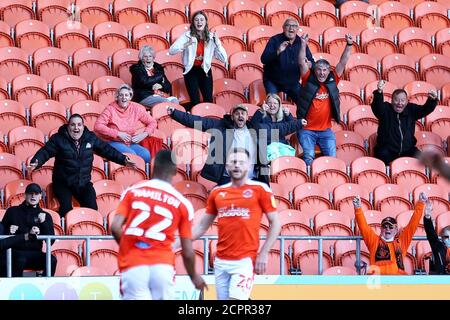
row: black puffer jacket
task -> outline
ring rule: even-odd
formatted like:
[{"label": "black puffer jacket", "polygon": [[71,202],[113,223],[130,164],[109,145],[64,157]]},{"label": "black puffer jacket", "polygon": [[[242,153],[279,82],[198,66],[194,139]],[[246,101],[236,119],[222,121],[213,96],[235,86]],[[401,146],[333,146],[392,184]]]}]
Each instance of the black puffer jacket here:
[{"label": "black puffer jacket", "polygon": [[430,267],[430,274],[446,275],[450,274],[450,261],[446,261],[446,257],[447,249],[446,245],[439,239],[432,222],[431,218],[426,218],[425,215],[423,220],[427,238],[432,249],[433,257],[432,263]]},{"label": "black puffer jacket", "polygon": [[73,139],[69,135],[66,125],[61,126],[56,134],[52,135],[48,142],[36,153],[31,162],[39,161],[36,169],[40,168],[49,158],[55,157],[55,161],[52,179],[55,182],[65,184],[70,187],[79,187],[86,186],[91,180],[91,175],[94,153],[96,153],[105,158],[118,164],[125,165],[126,156],[121,153],[99,138],[92,132],[85,127],[82,135],[80,139],[80,148],[78,152]]},{"label": "black puffer jacket", "polygon": [[[54,235],[53,221],[51,215],[38,206],[34,207],[27,205],[24,200],[22,204],[8,208],[2,220],[2,223],[4,227],[5,234],[10,234],[10,228],[12,224],[18,226],[18,230],[16,231],[15,235],[25,234],[30,232],[33,226],[37,226],[40,231],[40,235]],[[43,241],[26,241],[13,246],[14,249],[37,251],[42,251]],[[42,212],[46,213],[46,217],[43,223],[39,223],[38,215]]]},{"label": "black puffer jacket", "polygon": [[153,85],[158,83],[163,87],[160,90],[170,95],[171,93],[171,84],[165,75],[163,67],[159,64],[155,62],[153,67],[154,75],[152,76],[148,75],[144,65],[139,60],[139,62],[130,66],[130,70],[132,77],[132,86],[134,93],[133,97],[133,101],[138,102],[138,103],[147,97],[154,94]]}]

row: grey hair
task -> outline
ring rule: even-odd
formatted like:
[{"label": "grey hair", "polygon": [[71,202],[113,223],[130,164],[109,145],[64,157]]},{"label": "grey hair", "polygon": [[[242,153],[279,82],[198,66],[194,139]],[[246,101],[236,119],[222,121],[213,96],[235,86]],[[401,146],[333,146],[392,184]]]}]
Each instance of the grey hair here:
[{"label": "grey hair", "polygon": [[288,21],[292,21],[296,23],[298,27],[299,25],[299,24],[297,20],[293,18],[287,18],[283,24],[283,28],[284,27],[290,22]]},{"label": "grey hair", "polygon": [[319,67],[319,66],[323,66],[329,69],[331,69],[331,66],[329,62],[325,59],[319,59],[319,60],[315,62],[315,66],[314,67],[315,69]]},{"label": "grey hair", "polygon": [[115,97],[117,101],[119,93],[119,92],[124,89],[128,90],[130,93],[130,94],[132,98],[134,93],[132,88],[127,84],[123,84],[121,85],[120,85],[116,91]]},{"label": "grey hair", "polygon": [[153,57],[155,56],[155,52],[154,48],[148,45],[144,45],[140,50],[138,56],[139,60],[141,61],[146,53],[150,53]]}]

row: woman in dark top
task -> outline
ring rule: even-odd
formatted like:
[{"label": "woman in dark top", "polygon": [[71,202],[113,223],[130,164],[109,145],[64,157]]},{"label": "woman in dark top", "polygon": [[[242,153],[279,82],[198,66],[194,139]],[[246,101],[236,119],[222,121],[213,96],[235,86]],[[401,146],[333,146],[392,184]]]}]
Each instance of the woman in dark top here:
[{"label": "woman in dark top", "polygon": [[139,56],[139,62],[130,66],[130,70],[132,77],[132,86],[134,93],[133,101],[137,102],[149,108],[158,103],[165,102],[171,102],[178,103],[177,97],[171,97],[171,85],[165,74],[162,66],[154,61],[155,53],[154,49],[146,44],[140,49]]}]

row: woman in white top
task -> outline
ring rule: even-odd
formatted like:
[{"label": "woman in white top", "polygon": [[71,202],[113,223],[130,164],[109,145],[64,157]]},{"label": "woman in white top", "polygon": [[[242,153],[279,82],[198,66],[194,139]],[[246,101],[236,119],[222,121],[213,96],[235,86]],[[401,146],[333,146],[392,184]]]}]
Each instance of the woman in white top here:
[{"label": "woman in white top", "polygon": [[183,56],[184,72],[183,72],[185,83],[190,99],[189,111],[194,106],[200,102],[199,89],[203,98],[203,102],[213,102],[213,81],[211,69],[211,64],[213,56],[225,63],[227,60],[227,55],[225,50],[216,34],[209,31],[207,17],[204,12],[198,11],[192,17],[190,29],[178,38],[169,49],[169,53],[173,55],[182,52]]}]

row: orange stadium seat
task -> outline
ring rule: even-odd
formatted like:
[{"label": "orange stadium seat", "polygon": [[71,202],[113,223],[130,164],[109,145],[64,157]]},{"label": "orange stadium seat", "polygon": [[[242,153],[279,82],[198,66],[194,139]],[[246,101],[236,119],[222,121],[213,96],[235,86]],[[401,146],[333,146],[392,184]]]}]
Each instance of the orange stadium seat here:
[{"label": "orange stadium seat", "polygon": [[98,210],[102,215],[105,220],[109,212],[113,210],[118,206],[122,193],[124,190],[123,186],[117,181],[109,180],[98,180],[93,183],[93,186],[96,192],[96,199],[98,207]]},{"label": "orange stadium seat", "polygon": [[92,83],[92,95],[95,100],[106,106],[115,100],[117,88],[121,85],[126,83],[122,79],[112,76],[102,76],[95,79]]},{"label": "orange stadium seat", "polygon": [[75,15],[80,17],[80,21],[85,25],[91,30],[93,29],[95,25],[103,22],[112,21],[113,19],[112,14],[109,9],[110,0],[75,0]]},{"label": "orange stadium seat", "polygon": [[83,117],[85,126],[92,131],[94,130],[94,125],[98,117],[102,112],[104,110],[105,106],[96,101],[90,100],[81,100],[72,104],[70,110],[70,114],[78,113]]},{"label": "orange stadium seat", "polygon": [[35,14],[33,8],[33,0],[3,0],[0,5],[0,20],[5,21],[10,27],[14,27],[18,23],[22,21],[35,18]]},{"label": "orange stadium seat", "polygon": [[394,42],[394,36],[391,30],[377,27],[375,28],[370,28],[366,29],[361,32],[361,44],[363,48],[364,52],[374,57],[379,61],[384,57],[390,54],[394,54],[399,50]]},{"label": "orange stadium seat", "polygon": [[415,67],[415,61],[409,56],[404,54],[394,53],[395,54],[390,54],[383,57],[382,61],[383,78],[390,82],[394,83],[396,86],[401,87],[412,81],[419,80],[419,75]]},{"label": "orange stadium seat", "polygon": [[87,277],[91,276],[94,277],[102,276],[106,276],[110,275],[103,269],[97,267],[87,266],[83,266],[75,269],[71,272],[70,276],[75,277]]},{"label": "orange stadium seat", "polygon": [[65,105],[71,105],[77,102],[90,99],[90,95],[88,92],[88,88],[87,81],[82,78],[78,76],[72,75],[64,75],[58,77],[54,79],[52,83],[53,99],[57,100]]},{"label": "orange stadium seat", "polygon": [[[45,190],[46,196],[46,207],[52,209],[50,210],[58,211],[60,206],[58,200],[54,194],[53,189],[53,183],[49,183],[46,188]],[[76,199],[72,197],[72,206],[75,207],[79,207],[80,205]]]},{"label": "orange stadium seat", "polygon": [[318,0],[312,0],[303,4],[302,13],[304,25],[305,24],[319,33],[323,33],[327,28],[339,26],[339,20],[336,14],[336,8],[330,2]]},{"label": "orange stadium seat", "polygon": [[47,136],[49,136],[51,131],[58,128],[67,122],[67,112],[66,107],[62,104],[56,101],[47,99],[48,100],[43,100],[37,101],[31,105],[30,110],[30,121],[34,127],[39,129]]},{"label": "orange stadium seat", "polygon": [[[33,181],[21,179],[17,180],[11,181],[5,184],[4,189],[4,203],[6,208],[13,206],[20,205],[25,199],[25,188]],[[41,199],[40,203],[41,207],[45,207],[43,202]]]},{"label": "orange stadium seat", "polygon": [[135,183],[148,178],[146,171],[145,161],[137,155],[125,153],[136,165],[136,168],[123,166],[113,162],[109,162],[110,175],[111,179],[116,181],[120,183],[124,187],[128,187]]},{"label": "orange stadium seat", "polygon": [[24,160],[31,154],[35,154],[36,151],[44,145],[44,133],[40,130],[36,128],[28,126],[20,126],[9,131],[8,136],[10,151],[14,154],[20,158],[18,159]]},{"label": "orange stadium seat", "polygon": [[[405,228],[408,224],[409,223],[414,212],[414,210],[410,210],[403,212],[396,215],[396,219],[400,230]],[[414,234],[416,236],[426,236],[426,233],[423,224],[423,219],[419,219],[420,222]]]},{"label": "orange stadium seat", "polygon": [[[279,210],[278,214],[280,221],[281,226],[281,230],[280,234],[284,236],[313,236],[313,231],[311,228],[311,224],[310,217],[305,213],[301,211],[289,209]],[[285,240],[285,248],[292,244],[293,240]]]},{"label": "orange stadium seat", "polygon": [[131,47],[130,39],[129,41],[128,37],[128,33],[126,28],[122,25],[116,22],[107,21],[109,22],[103,22],[95,25],[94,30],[94,43],[96,48],[100,49],[109,56],[112,56],[114,52],[118,51],[118,50]]},{"label": "orange stadium seat", "polygon": [[162,131],[166,136],[170,136],[175,129],[180,128],[184,128],[184,126],[172,119],[167,113],[167,107],[170,106],[175,108],[178,110],[185,112],[185,109],[181,105],[174,103],[166,102],[168,103],[158,103],[152,107],[152,116],[158,123],[158,130]]},{"label": "orange stadium seat", "polygon": [[449,136],[450,128],[450,108],[443,106],[437,106],[435,110],[425,118],[425,123],[427,130],[439,135],[443,141]]},{"label": "orange stadium seat", "polygon": [[240,80],[231,79],[221,78],[223,79],[214,80],[213,89],[213,93],[214,103],[222,106],[227,111],[231,109],[234,105],[246,102],[246,98],[244,94],[244,87]]},{"label": "orange stadium seat", "polygon": [[226,23],[226,19],[224,13],[223,6],[220,2],[213,0],[192,0],[189,4],[189,10],[191,18],[195,12],[202,11],[205,13],[208,19],[208,24],[209,28]]},{"label": "orange stadium seat", "polygon": [[51,83],[56,77],[63,75],[68,75],[72,74],[72,70],[70,65],[68,63],[69,59],[69,55],[63,50],[58,48],[52,47],[45,47],[39,49],[34,52],[33,57],[33,62],[35,74],[40,76],[45,79],[47,83]]},{"label": "orange stadium seat", "polygon": [[61,221],[61,217],[60,216],[57,212],[46,208],[45,211],[50,214],[50,215],[52,218],[55,235],[64,235],[64,231],[62,227]]},{"label": "orange stadium seat", "polygon": [[150,22],[150,17],[147,12],[147,3],[143,0],[114,0],[113,5],[114,16],[114,20],[127,28],[127,30],[131,30],[135,26],[141,23],[145,23]]},{"label": "orange stadium seat", "polygon": [[424,104],[428,98],[428,94],[430,90],[434,90],[437,91],[437,88],[433,85],[424,81],[412,81],[414,82],[410,82],[404,86],[404,90],[408,93],[409,101],[410,102],[420,104]]},{"label": "orange stadium seat", "polygon": [[278,211],[286,209],[291,209],[292,205],[290,200],[290,193],[292,189],[288,189],[288,188],[282,185],[277,183],[271,182],[270,187],[273,193],[277,205],[277,209]]},{"label": "orange stadium seat", "polygon": [[184,66],[181,59],[182,59],[180,54],[174,55],[170,55],[168,50],[163,50],[156,53],[155,61],[159,63],[164,67],[164,71],[166,76],[170,82],[174,82],[174,81],[183,77]]},{"label": "orange stadium seat", "polygon": [[409,157],[401,157],[391,162],[391,171],[392,181],[397,184],[406,188],[410,189],[422,184],[428,182],[428,178],[425,174],[425,167],[418,159]]},{"label": "orange stadium seat", "polygon": [[[323,42],[324,50],[337,58],[341,56],[342,53],[345,48],[347,42],[345,39],[345,35],[351,33],[350,29],[343,27],[332,27],[325,30],[323,34]],[[352,46],[352,53],[356,53],[360,51],[357,42]]]},{"label": "orange stadium seat", "polygon": [[170,43],[172,44],[182,35],[187,31],[190,30],[190,23],[185,23],[174,26],[170,30]]},{"label": "orange stadium seat", "polygon": [[139,51],[134,49],[122,49],[115,52],[112,57],[112,69],[113,75],[122,79],[126,83],[131,84],[131,74],[129,70],[130,66],[138,62],[138,55]]},{"label": "orange stadium seat", "polygon": [[185,105],[190,103],[190,98],[185,85],[184,78],[178,78],[172,82],[172,95],[177,97],[180,104],[181,104]]},{"label": "orange stadium seat", "polygon": [[56,268],[55,276],[68,276],[77,268],[82,266],[83,262],[80,253],[80,240],[63,240],[57,239],[51,247],[52,254],[56,257],[58,262]]},{"label": "orange stadium seat", "polygon": [[374,208],[379,211],[388,213],[388,214],[392,215],[400,213],[404,211],[411,210],[413,207],[409,199],[409,192],[402,186],[394,184],[385,184],[379,186],[374,189]]},{"label": "orange stadium seat", "polygon": [[0,189],[3,189],[6,184],[10,182],[24,178],[22,168],[22,160],[13,154],[2,152],[0,155],[0,174],[2,178],[0,181]]},{"label": "orange stadium seat", "polygon": [[[188,274],[184,266],[182,255],[182,251],[181,249],[175,252],[175,263],[174,268],[175,266],[176,275],[186,275]],[[195,255],[195,269],[198,273],[202,274],[207,272],[207,269],[205,272],[203,262],[204,257],[203,253],[197,252],[199,251],[194,251]]]},{"label": "orange stadium seat", "polygon": [[[211,29],[213,30],[220,39],[222,44],[226,51],[228,56],[230,56],[235,53],[247,50],[247,46],[243,40],[243,33],[241,29],[237,27],[232,25],[222,24],[223,25],[218,25]],[[173,36],[172,39],[173,42]]]},{"label": "orange stadium seat", "polygon": [[222,119],[223,117],[226,113],[225,108],[220,105],[212,103],[200,103],[196,105],[191,109],[191,114],[194,115],[218,119]]},{"label": "orange stadium seat", "polygon": [[402,30],[398,33],[398,45],[400,48],[401,52],[411,57],[415,61],[419,61],[419,59],[425,55],[432,53],[434,52],[433,46],[431,42],[431,35],[422,29],[415,27],[410,27]]},{"label": "orange stadium seat", "polygon": [[375,27],[376,24],[374,7],[365,2],[361,1],[346,1],[339,7],[341,23],[346,27],[350,29],[354,33],[361,33],[364,29]]},{"label": "orange stadium seat", "polygon": [[359,86],[351,81],[341,80],[338,84],[339,93],[340,97],[340,101],[341,113],[345,114],[352,108],[358,105],[362,105],[364,103],[361,97],[361,91]]},{"label": "orange stadium seat", "polygon": [[172,132],[171,139],[172,145],[172,149],[176,156],[179,164],[183,164],[185,165],[190,164],[193,159],[198,156],[203,154],[207,154],[208,150],[208,143],[209,135],[208,133],[204,133],[198,130],[190,128],[184,128],[180,129],[176,129]]},{"label": "orange stadium seat", "polygon": [[432,214],[434,219],[435,218],[442,213],[450,211],[450,206],[448,190],[438,185],[429,183],[430,184],[426,184],[420,185],[414,188],[413,194],[413,198],[416,203],[419,199],[419,195],[421,192],[425,193],[428,198],[433,204],[433,210]]},{"label": "orange stadium seat", "polygon": [[448,212],[444,212],[438,215],[437,216],[435,221],[436,225],[436,230],[439,235],[444,227],[450,226],[450,211],[446,211]]},{"label": "orange stadium seat", "polygon": [[308,34],[309,37],[308,46],[311,52],[314,54],[322,51],[322,47],[320,37],[321,39],[322,34],[318,32],[314,29],[307,26],[300,25],[298,31],[297,30],[297,35],[301,36],[304,34]]},{"label": "orange stadium seat", "polygon": [[270,1],[266,1],[264,8],[267,24],[268,24],[279,29],[281,29],[284,23],[288,18],[296,20],[301,25],[301,20],[299,16],[299,9],[295,3],[291,1],[287,0],[272,0]]},{"label": "orange stadium seat", "polygon": [[258,25],[249,29],[247,33],[247,41],[249,50],[255,53],[259,56],[262,54],[270,38],[271,37],[279,33],[279,29],[271,26],[265,25]]},{"label": "orange stadium seat", "polygon": [[450,82],[450,59],[448,56],[437,54],[430,54],[422,57],[419,62],[421,74],[423,80],[432,84],[438,88],[440,88],[446,83]]},{"label": "orange stadium seat", "polygon": [[0,21],[0,47],[5,47],[14,46],[14,42],[12,37],[11,34],[11,28],[6,22],[2,21]]},{"label": "orange stadium seat", "polygon": [[54,31],[55,45],[59,48],[63,49],[67,54],[71,55],[77,50],[83,48],[92,47],[92,43],[90,37],[89,30],[88,26],[81,23],[77,21],[73,21],[67,22],[60,22],[55,26]]},{"label": "orange stadium seat", "polygon": [[254,80],[262,78],[263,71],[262,64],[258,55],[252,52],[244,51],[233,54],[229,59],[229,66],[232,77],[237,80],[241,81],[245,88],[250,84]]},{"label": "orange stadium seat", "polygon": [[329,268],[325,270],[324,270],[322,274],[325,275],[339,276],[346,275],[357,275],[357,273],[354,269],[346,267],[340,266],[336,266],[334,267]]},{"label": "orange stadium seat", "polygon": [[169,43],[166,37],[167,30],[161,26],[157,24],[147,22],[147,23],[136,24],[132,29],[133,47],[139,50],[142,46],[147,45],[151,46],[155,51],[155,52],[168,49],[169,47]]},{"label": "orange stadium seat", "polygon": [[368,157],[362,157],[354,160],[351,164],[351,174],[353,182],[365,187],[370,191],[383,184],[390,183],[390,178],[387,176],[385,164],[380,160],[376,158]]},{"label": "orange stadium seat", "polygon": [[[295,240],[293,246],[293,266],[300,270],[302,275],[314,275],[319,274],[319,269],[318,264],[319,258],[318,241],[312,240]],[[333,266],[333,259],[329,252],[329,250],[323,246],[322,256],[323,260],[322,270],[325,270]]]},{"label": "orange stadium seat", "polygon": [[56,24],[70,20],[72,13],[71,0],[37,0],[36,3],[37,18],[41,21],[48,25],[51,29],[55,27]]},{"label": "orange stadium seat", "polygon": [[205,186],[209,193],[217,184],[214,182],[206,179],[201,176],[200,175],[202,168],[203,168],[206,161],[207,154],[203,154],[199,156],[198,156],[193,159],[192,160],[190,166],[191,170],[190,172],[191,178],[192,180],[200,183]]},{"label": "orange stadium seat", "polygon": [[262,79],[258,79],[253,81],[253,82],[249,84],[249,102],[256,105],[260,105],[264,102],[266,97],[266,93]]},{"label": "orange stadium seat", "polygon": [[278,183],[284,187],[289,190],[293,190],[297,185],[308,182],[309,179],[305,162],[301,159],[293,156],[284,156],[274,159],[271,163],[271,178],[273,182]]},{"label": "orange stadium seat", "polygon": [[425,31],[433,34],[442,29],[450,27],[450,23],[448,15],[448,11],[449,7],[447,2],[447,6],[441,4],[433,1],[425,1],[416,5],[414,9],[414,15],[417,26],[421,28]]},{"label": "orange stadium seat", "polygon": [[22,104],[14,100],[2,100],[0,103],[0,127],[4,133],[8,133],[12,129],[22,126],[27,125],[26,113],[25,108]]},{"label": "orange stadium seat", "polygon": [[[334,244],[334,252],[335,264],[341,266],[356,270],[356,240],[336,240]],[[364,242],[365,241],[360,241],[360,263],[364,262],[367,266],[370,265],[370,259],[369,252]],[[363,270],[360,270],[363,272],[360,274],[364,274]]]},{"label": "orange stadium seat", "polygon": [[317,183],[322,184],[329,192],[333,191],[335,187],[341,184],[350,182],[350,178],[347,173],[346,165],[344,161],[340,159],[332,157],[323,156],[315,159],[314,160],[311,165],[311,170],[312,178],[316,184]]},{"label": "orange stadium seat", "polygon": [[31,68],[28,62],[28,56],[27,52],[22,49],[14,47],[4,47],[0,49],[0,76],[4,78],[6,81],[10,82],[16,77],[22,74],[28,74],[32,73]]},{"label": "orange stadium seat", "polygon": [[356,159],[367,155],[367,152],[364,146],[364,138],[356,132],[350,131],[335,131],[336,143],[336,149],[337,157],[345,161],[348,166],[351,162]]},{"label": "orange stadium seat", "polygon": [[[372,103],[373,97],[373,93],[376,89],[377,91],[378,80],[367,83],[364,89],[365,101],[368,105]],[[392,94],[397,88],[397,87],[394,83],[387,81],[385,81],[385,85],[383,91],[383,96],[385,101],[391,100],[392,96]]]},{"label": "orange stadium seat", "polygon": [[67,213],[65,217],[66,225],[66,235],[106,235],[106,231],[103,225],[103,217],[99,211],[88,208],[78,207],[71,210]]},{"label": "orange stadium seat", "polygon": [[426,149],[432,148],[433,150],[438,151],[444,156],[445,155],[445,151],[443,147],[442,138],[437,134],[432,132],[424,131],[416,131],[415,133],[415,137],[417,140],[416,146],[419,150],[423,151]]},{"label": "orange stadium seat", "polygon": [[91,179],[92,182],[95,182],[99,180],[106,179],[105,167],[105,163],[103,159],[99,156],[95,154],[94,153],[93,166],[91,173],[92,178]]},{"label": "orange stadium seat", "polygon": [[[97,240],[89,240],[90,250],[90,267],[96,267],[105,271],[109,275],[113,275],[118,269],[118,257],[119,246],[115,240],[106,240],[101,239]],[[85,257],[87,254],[87,244],[84,240],[83,246],[83,250]],[[85,259],[86,262],[86,256]]]},{"label": "orange stadium seat", "polygon": [[326,188],[316,183],[304,183],[295,187],[293,191],[293,196],[295,209],[303,212],[313,218],[315,214],[322,211],[332,209],[333,207],[332,203],[329,199],[329,193]]},{"label": "orange stadium seat", "polygon": [[444,105],[449,106],[450,106],[450,82],[449,82],[442,87],[441,92],[441,100]]},{"label": "orange stadium seat", "polygon": [[[375,233],[380,234],[381,230],[381,222],[385,217],[391,215],[388,213],[384,213],[377,210],[364,210],[364,215],[366,219],[367,224],[373,229],[374,229]],[[356,233],[361,234],[356,225],[355,235]]]},{"label": "orange stadium seat", "polygon": [[447,28],[440,30],[436,33],[435,37],[436,45],[437,52],[442,54],[448,56],[450,55],[450,28]]},{"label": "orange stadium seat", "polygon": [[408,8],[413,9],[416,5],[425,1],[426,0],[398,0],[402,3],[405,4]]},{"label": "orange stadium seat", "polygon": [[166,30],[170,30],[173,27],[180,24],[187,23],[188,19],[185,12],[185,5],[181,1],[175,0],[153,0],[151,6],[151,10],[152,16],[154,23],[163,26]]},{"label": "orange stadium seat", "polygon": [[8,151],[8,147],[7,147],[5,139],[5,135],[0,131],[0,153],[6,152]]},{"label": "orange stadium seat", "polygon": [[[446,178],[442,176],[435,170],[431,170],[431,181],[437,185],[442,187],[446,189],[450,189],[450,182]],[[447,165],[449,165],[450,161],[450,156],[449,158],[447,154],[447,157],[443,159],[444,163]],[[450,139],[448,139],[447,144],[448,145],[449,145]]]},{"label": "orange stadium seat", "polygon": [[50,98],[48,91],[48,86],[47,81],[43,78],[37,75],[31,74],[25,74],[17,76],[13,79],[12,84],[12,92],[14,99],[26,107],[29,107],[33,102],[41,100]]},{"label": "orange stadium seat", "polygon": [[186,181],[179,181],[174,184],[174,188],[182,194],[193,204],[194,210],[198,210],[206,207],[206,201],[208,194],[206,188],[201,184],[197,182],[185,180]]},{"label": "orange stadium seat", "polygon": [[380,19],[380,23],[381,27],[385,28],[395,33],[397,33],[401,30],[405,28],[414,26],[414,22],[410,16],[409,8],[400,2],[396,1],[385,1],[378,6],[378,14]]},{"label": "orange stadium seat", "polygon": [[359,53],[355,53],[350,56],[349,60],[346,65],[345,74],[346,79],[350,81],[355,83],[359,83],[361,89],[368,83],[381,79],[380,75],[377,68],[377,62],[375,58],[367,54]]},{"label": "orange stadium seat", "polygon": [[[279,275],[281,274],[280,263],[281,254],[279,250],[275,249],[271,249],[269,252],[268,259],[267,268],[266,266],[265,274],[272,275]],[[291,263],[290,258],[288,254],[284,253],[284,262],[283,260],[284,266],[284,274],[290,274],[291,267]]]},{"label": "orange stadium seat", "polygon": [[339,186],[334,189],[333,194],[334,208],[352,217],[354,213],[353,200],[358,194],[361,198],[362,207],[364,211],[372,209],[372,206],[370,202],[370,194],[371,190],[363,186],[353,183],[347,183]]},{"label": "orange stadium seat", "polygon": [[[344,212],[339,211],[335,210],[326,210],[322,211],[315,215],[314,220],[314,229],[316,235],[329,236],[350,236],[354,234],[351,228],[352,223],[351,222],[353,214],[351,216]],[[334,244],[335,240],[324,240],[323,242],[324,248],[328,249]]]},{"label": "orange stadium seat", "polygon": [[2,100],[6,100],[10,98],[10,96],[8,90],[8,83],[5,79],[0,77],[0,101]]},{"label": "orange stadium seat", "polygon": [[[52,178],[54,166],[54,158],[51,158],[43,164],[39,169],[28,172],[28,178],[32,180],[34,182],[38,184],[43,188],[47,188],[50,183],[52,183]],[[31,160],[34,155],[30,155],[27,160],[25,164],[29,165]]]},{"label": "orange stadium seat", "polygon": [[370,135],[377,132],[378,126],[378,120],[373,113],[370,105],[358,105],[351,108],[348,112],[348,116],[347,116],[349,128],[356,133],[357,133],[366,140],[370,137]]},{"label": "orange stadium seat", "polygon": [[89,83],[92,83],[97,77],[112,75],[108,65],[108,57],[105,53],[98,49],[92,48],[81,48],[74,52],[73,57],[73,66],[74,74],[84,79]]},{"label": "orange stadium seat", "polygon": [[15,33],[16,45],[26,51],[30,55],[36,50],[43,47],[47,47],[52,46],[52,42],[50,38],[50,30],[48,26],[44,23],[38,20],[25,20],[18,23],[15,27]]},{"label": "orange stadium seat", "polygon": [[227,6],[228,20],[229,24],[233,25],[245,31],[246,31],[255,26],[262,25],[264,24],[264,17],[261,15],[259,6],[254,2],[250,0],[230,0]]}]

